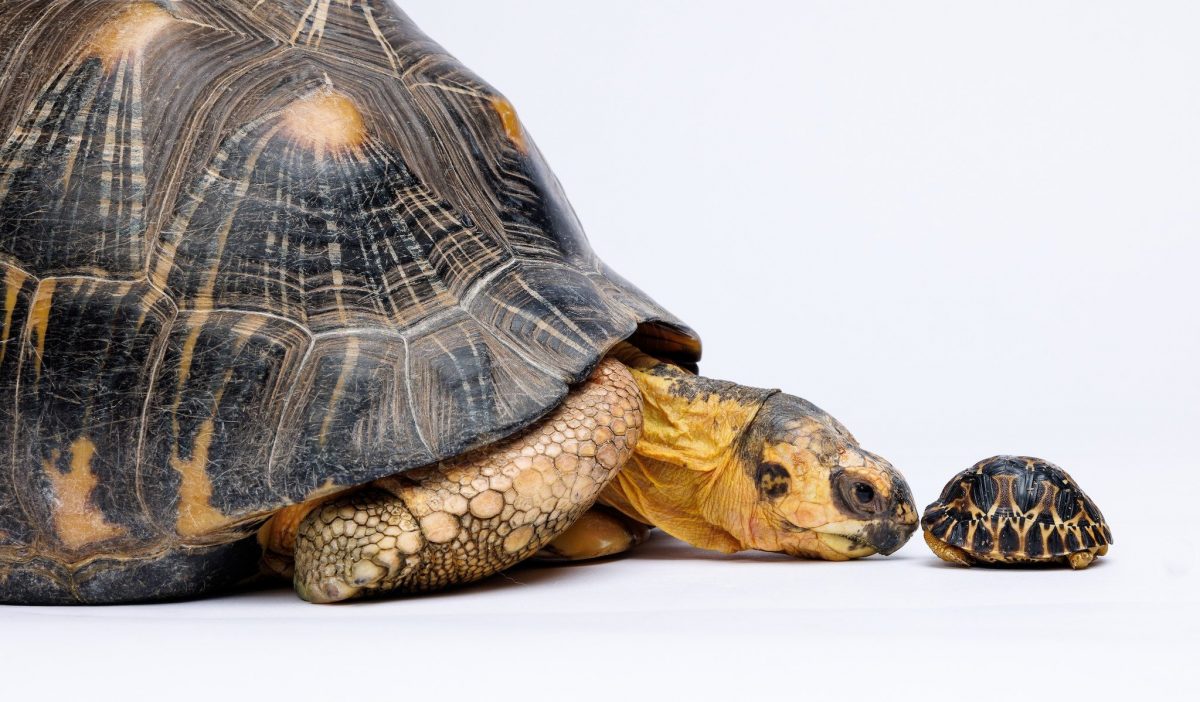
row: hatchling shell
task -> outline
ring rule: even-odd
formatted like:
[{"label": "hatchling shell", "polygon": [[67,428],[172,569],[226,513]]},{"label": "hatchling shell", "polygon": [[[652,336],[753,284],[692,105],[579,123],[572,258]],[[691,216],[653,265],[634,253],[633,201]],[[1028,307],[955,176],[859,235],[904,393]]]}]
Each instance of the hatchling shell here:
[{"label": "hatchling shell", "polygon": [[[990,564],[1016,564],[1066,560],[1074,554],[1104,555],[1112,541],[1111,531],[1098,507],[1066,472],[1054,464],[1032,457],[998,456],[980,462],[955,476],[945,487],[937,500],[927,508],[922,518],[926,541],[941,558],[969,565],[971,561]],[[1076,567],[1086,566],[1090,558],[1080,556],[1071,562]]]}]

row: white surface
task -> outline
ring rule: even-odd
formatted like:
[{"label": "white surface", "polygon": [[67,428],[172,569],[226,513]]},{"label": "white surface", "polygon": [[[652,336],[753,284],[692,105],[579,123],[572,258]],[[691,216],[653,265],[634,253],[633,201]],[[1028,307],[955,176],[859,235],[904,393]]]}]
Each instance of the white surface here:
[{"label": "white surface", "polygon": [[525,568],[481,586],[438,597],[324,608],[302,605],[286,590],[174,605],[103,609],[0,609],[0,699],[69,699],[186,699],[461,699],[465,698],[589,699],[654,689],[666,699],[742,699],[767,691],[776,699],[1035,699],[1052,692],[1136,693],[1144,700],[1194,696],[1200,633],[1200,572],[1196,531],[1200,259],[1200,5],[1188,2],[616,2],[409,0],[405,9],[427,31],[510,97],[567,188],[596,248],[609,263],[704,333],[707,374],[783,388],[827,408],[907,475],[922,508],[954,472],[994,453],[1030,453],[1058,462],[1075,475],[1113,523],[1117,545],[1100,566],[1086,572],[961,570],[941,566],[917,539],[893,558],[841,564],[795,562],[768,555],[709,556],[659,537],[627,560],[565,569]]}]

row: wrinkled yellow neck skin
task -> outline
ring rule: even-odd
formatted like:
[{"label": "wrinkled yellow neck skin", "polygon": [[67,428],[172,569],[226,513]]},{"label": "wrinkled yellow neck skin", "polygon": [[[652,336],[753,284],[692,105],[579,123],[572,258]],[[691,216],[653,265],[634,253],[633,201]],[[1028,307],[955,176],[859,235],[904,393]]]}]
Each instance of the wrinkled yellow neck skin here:
[{"label": "wrinkled yellow neck skin", "polygon": [[727,553],[748,549],[752,528],[755,487],[740,465],[737,451],[742,436],[757,415],[768,394],[757,399],[697,391],[697,377],[647,356],[624,344],[612,354],[630,368],[644,399],[644,430],[634,454],[601,495],[600,501],[643,523],[650,524],[696,547]]}]

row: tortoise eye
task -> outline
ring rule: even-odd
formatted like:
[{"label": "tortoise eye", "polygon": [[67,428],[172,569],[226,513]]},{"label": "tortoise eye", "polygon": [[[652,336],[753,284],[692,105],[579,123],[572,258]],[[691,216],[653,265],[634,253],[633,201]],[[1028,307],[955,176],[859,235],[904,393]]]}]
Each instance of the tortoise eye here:
[{"label": "tortoise eye", "polygon": [[885,500],[874,486],[860,477],[841,472],[835,475],[833,481],[835,503],[846,514],[860,518],[873,518],[886,510]]}]

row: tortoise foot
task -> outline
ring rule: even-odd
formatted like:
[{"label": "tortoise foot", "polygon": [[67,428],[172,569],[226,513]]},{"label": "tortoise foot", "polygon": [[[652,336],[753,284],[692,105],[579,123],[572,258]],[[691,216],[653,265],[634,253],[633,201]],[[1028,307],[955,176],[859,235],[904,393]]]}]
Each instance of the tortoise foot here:
[{"label": "tortoise foot", "polygon": [[1072,569],[1079,570],[1089,567],[1094,561],[1096,557],[1096,551],[1089,550],[1071,553],[1067,555],[1067,561]]},{"label": "tortoise foot", "polygon": [[962,549],[945,543],[937,539],[929,531],[923,531],[924,539],[931,550],[942,560],[957,565],[968,567],[974,565],[974,559],[966,552]]},{"label": "tortoise foot", "polygon": [[557,562],[582,561],[613,556],[627,551],[644,542],[649,536],[650,527],[628,517],[609,507],[598,505],[587,512],[569,528],[536,554],[537,560]]}]

